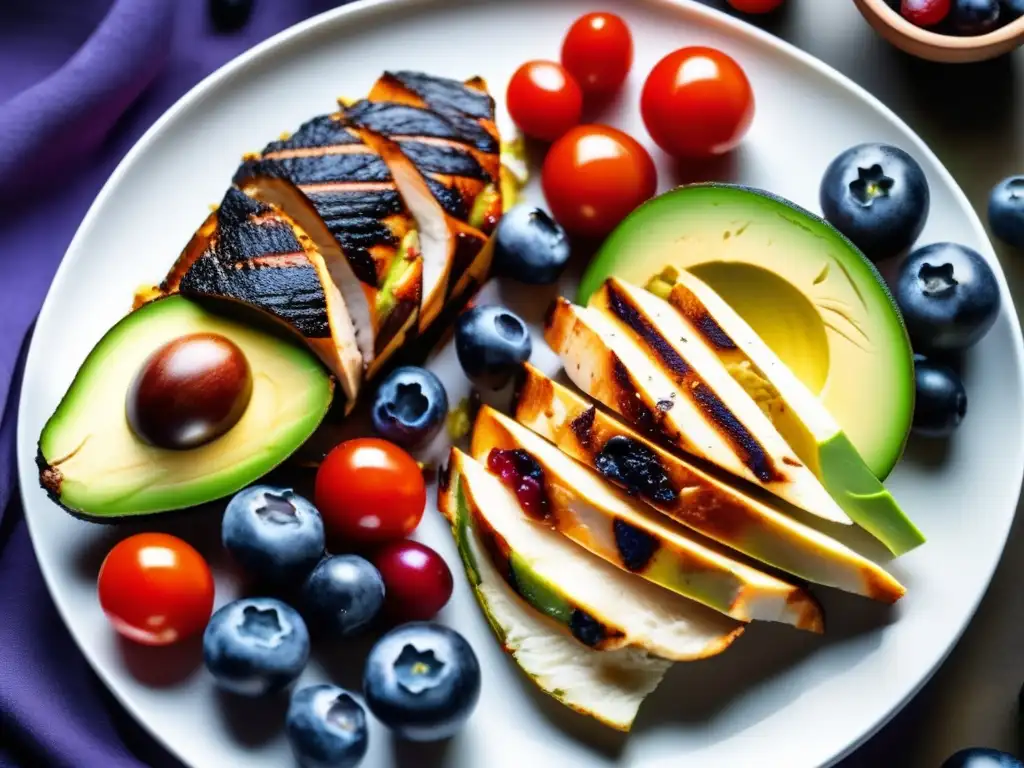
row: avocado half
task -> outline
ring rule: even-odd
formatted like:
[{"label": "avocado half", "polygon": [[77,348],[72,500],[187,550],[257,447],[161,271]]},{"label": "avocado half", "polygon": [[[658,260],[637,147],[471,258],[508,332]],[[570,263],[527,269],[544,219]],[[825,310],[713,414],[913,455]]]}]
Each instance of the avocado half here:
[{"label": "avocado half", "polygon": [[[303,444],[319,425],[332,401],[334,381],[313,353],[283,330],[243,322],[176,294],[155,300],[124,317],[104,335],[87,357],[40,436],[37,459],[42,486],[56,502],[77,516],[103,521],[190,507],[233,494],[267,473]],[[135,375],[150,354],[174,338],[200,332],[220,334],[235,343],[245,355],[252,373],[252,395],[242,416],[231,429],[213,441],[189,450],[168,450],[149,445],[134,435],[126,416],[126,396]]]},{"label": "avocado half", "polygon": [[903,453],[915,406],[912,350],[900,313],[879,272],[850,241],[819,217],[786,200],[760,190],[729,184],[699,184],[680,187],[650,200],[627,217],[606,240],[583,276],[577,302],[584,305],[610,275],[643,287],[670,269],[690,271],[712,287],[754,330],[810,390],[820,398],[875,476],[884,480]]}]

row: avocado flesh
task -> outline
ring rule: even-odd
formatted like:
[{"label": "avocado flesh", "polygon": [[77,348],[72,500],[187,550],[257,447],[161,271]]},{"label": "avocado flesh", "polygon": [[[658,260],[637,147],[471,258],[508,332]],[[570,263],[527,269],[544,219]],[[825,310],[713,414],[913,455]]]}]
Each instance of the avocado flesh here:
[{"label": "avocado flesh", "polygon": [[726,302],[696,276],[684,271],[679,273],[667,299],[694,333],[699,334],[740,383],[754,381],[756,389],[767,396],[766,413],[803,462],[812,470],[839,505],[855,522],[876,537],[896,555],[902,555],[923,543],[925,539],[866,464],[840,426],[822,404]]},{"label": "avocado flesh", "polygon": [[[675,364],[679,370],[688,367],[684,377],[672,374],[662,367],[655,351],[598,308],[581,308],[559,299],[549,316],[545,336],[550,346],[559,354],[570,379],[583,391],[616,411],[645,431],[687,454],[701,458],[824,520],[848,524],[852,522],[795,455],[757,406],[709,351],[697,362],[694,353],[699,342],[686,342],[688,357]],[[672,328],[668,335],[661,333],[651,343],[665,356],[674,350],[669,340],[677,338],[678,328]],[[641,289],[634,289],[654,302],[662,300]],[[662,302],[667,311],[658,315],[670,315],[672,309]]]},{"label": "avocado flesh", "polygon": [[[618,420],[527,364],[516,395],[515,420],[553,443],[567,455],[599,471],[606,478],[673,519],[727,547],[800,578],[891,604],[904,595],[905,588],[881,567],[837,541],[752,498],[648,440]],[[629,446],[645,465],[632,476],[621,474],[623,444]],[[617,464],[609,464],[609,457],[617,458]]]},{"label": "avocado flesh", "polygon": [[545,613],[532,609],[508,585],[484,551],[471,522],[465,485],[460,465],[469,458],[459,452],[454,455],[439,484],[438,507],[450,524],[469,582],[485,616],[503,647],[538,688],[568,707],[619,731],[629,731],[644,699],[658,686],[671,663],[634,648],[606,651],[589,648],[577,641]]},{"label": "avocado flesh", "polygon": [[645,203],[624,220],[606,240],[584,274],[577,301],[584,304],[610,274],[642,287],[667,267],[689,270],[706,282],[730,304],[806,386],[819,397],[876,476],[884,480],[898,461],[909,433],[914,403],[913,353],[897,307],[877,270],[852,244],[825,221],[794,204],[763,191],[725,184],[702,184],[677,188]]},{"label": "avocado flesh", "polygon": [[582,547],[618,567],[741,621],[763,620],[787,623],[816,633],[824,630],[820,607],[806,591],[734,559],[712,542],[699,537],[643,505],[635,505],[629,496],[605,483],[601,476],[568,457],[549,442],[485,405],[478,414],[471,441],[472,456],[486,466],[491,450],[523,450],[543,471],[542,485],[549,511],[545,521]]},{"label": "avocado flesh", "polygon": [[695,602],[621,570],[588,552],[551,528],[524,516],[514,494],[483,466],[465,455],[458,457],[472,523],[495,564],[513,589],[528,603],[564,626],[582,643],[605,650],[628,646],[640,647],[659,657],[682,661],[704,658],[723,652],[743,630],[743,625]]},{"label": "avocado flesh", "polygon": [[[298,343],[214,313],[180,295],[154,300],[123,318],[93,348],[39,437],[39,460],[42,484],[56,501],[71,511],[93,519],[114,519],[189,507],[230,495],[260,478],[289,456],[313,433],[330,407],[334,383],[313,353]],[[220,438],[194,449],[177,451],[153,447],[136,438],[125,417],[126,393],[140,366],[158,348],[177,337],[199,332],[221,334],[235,343],[247,357],[253,378],[251,399],[241,419]]]}]

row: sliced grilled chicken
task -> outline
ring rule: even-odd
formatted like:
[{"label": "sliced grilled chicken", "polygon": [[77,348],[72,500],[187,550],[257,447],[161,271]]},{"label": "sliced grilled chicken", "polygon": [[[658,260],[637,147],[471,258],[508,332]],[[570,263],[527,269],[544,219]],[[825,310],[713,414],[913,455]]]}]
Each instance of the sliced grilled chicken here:
[{"label": "sliced grilled chicken", "polygon": [[310,346],[339,379],[350,406],[355,402],[362,378],[362,360],[357,346],[353,323],[343,298],[332,280],[322,257],[308,236],[292,219],[277,209],[254,199],[232,186],[225,195],[221,203],[193,236],[163,282],[153,293],[158,296],[178,292],[185,295],[229,298],[264,311],[298,331]]},{"label": "sliced grilled chicken", "polygon": [[493,230],[501,213],[500,146],[496,136],[489,133],[472,119],[459,113],[372,98],[347,106],[345,110],[358,124],[394,142],[422,174],[431,193],[449,215],[488,234]]},{"label": "sliced grilled chicken", "polygon": [[515,420],[547,439],[571,457],[597,470],[603,477],[677,521],[710,538],[755,559],[809,581],[826,585],[888,603],[896,602],[905,593],[904,587],[881,567],[819,531],[798,522],[711,475],[647,439],[589,401],[547,377],[527,363],[516,394]]},{"label": "sliced grilled chicken", "polygon": [[[558,298],[546,321],[545,338],[562,359],[567,375],[581,390],[626,417],[643,432],[755,484],[790,503],[827,520],[848,524],[852,523],[806,466],[802,465],[757,405],[725,371],[723,380],[707,378],[708,370],[692,357],[684,357],[629,303],[617,301],[624,294],[613,291],[602,309],[578,307]],[[669,358],[671,368],[662,368],[660,354]],[[683,338],[673,332],[671,338]]]},{"label": "sliced grilled chicken", "polygon": [[559,623],[584,645],[605,651],[633,646],[674,661],[687,661],[710,657],[724,651],[743,631],[744,625],[700,604],[619,569],[581,547],[548,526],[524,516],[514,493],[480,464],[453,447],[450,462],[464,480],[463,488],[468,514],[466,522],[473,527],[489,557],[508,584],[533,608],[543,612]]},{"label": "sliced grilled chicken", "polygon": [[290,137],[268,144],[260,154],[247,157],[235,175],[235,182],[248,194],[281,207],[305,229],[323,255],[332,278],[344,298],[355,323],[357,341],[366,367],[379,365],[394,348],[391,341],[412,323],[419,303],[422,268],[420,237],[385,160],[341,122],[339,114],[321,115],[305,123]]},{"label": "sliced grilled chicken", "polygon": [[479,412],[471,439],[472,456],[514,488],[525,513],[552,527],[596,555],[618,567],[741,621],[761,620],[783,622],[818,634],[824,630],[821,608],[806,591],[752,567],[731,556],[709,540],[692,533],[604,482],[601,476],[565,455],[549,442],[486,405]]},{"label": "sliced grilled chicken", "polygon": [[440,313],[451,293],[451,281],[456,269],[466,270],[486,244],[486,236],[448,215],[429,187],[428,181],[399,147],[397,143],[366,127],[360,119],[367,114],[377,112],[379,107],[390,107],[361,101],[345,109],[344,118],[351,131],[381,156],[388,166],[400,193],[415,220],[421,248],[423,270],[418,329],[422,331],[431,325]]},{"label": "sliced grilled chicken", "polygon": [[454,450],[450,462],[439,478],[438,507],[449,523],[471,587],[488,622],[503,648],[538,688],[566,706],[620,731],[629,731],[643,701],[657,686],[670,665],[669,661],[655,657],[640,649],[628,647],[617,650],[595,650],[579,642],[551,617],[529,606],[520,593],[512,588],[486,553],[470,519],[471,491],[461,467],[473,459]]}]

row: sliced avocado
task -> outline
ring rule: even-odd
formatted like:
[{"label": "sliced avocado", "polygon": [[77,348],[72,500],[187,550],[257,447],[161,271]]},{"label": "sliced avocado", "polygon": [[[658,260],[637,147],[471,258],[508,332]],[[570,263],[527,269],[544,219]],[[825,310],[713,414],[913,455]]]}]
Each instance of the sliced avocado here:
[{"label": "sliced avocado", "polygon": [[[601,290],[592,297],[608,298],[597,308],[584,309],[559,299],[548,317],[545,338],[561,358],[571,380],[585,392],[623,415],[641,430],[660,439],[683,452],[701,458],[823,519],[848,524],[852,523],[811,472],[804,467],[767,418],[709,350],[699,355],[699,339],[678,343],[686,347],[687,357],[683,359],[674,343],[683,333],[679,328],[657,330],[676,314],[667,304],[645,290],[634,288],[645,304],[662,303],[664,312],[647,312],[625,298],[625,292]],[[613,319],[619,314],[636,328]]]},{"label": "sliced avocado", "polygon": [[677,521],[723,545],[810,582],[827,585],[887,603],[894,602],[904,595],[905,588],[881,567],[828,536],[768,506],[648,440],[622,422],[527,364],[516,393],[515,419],[552,443],[571,457],[597,470],[603,477]]},{"label": "sliced avocado", "polygon": [[[237,321],[177,294],[148,303],[120,320],[92,349],[40,436],[38,459],[41,483],[54,500],[73,513],[93,519],[108,520],[189,507],[227,496],[254,482],[284,460],[313,433],[330,407],[334,382],[313,353],[292,338]],[[190,450],[170,450],[154,447],[138,439],[126,419],[126,396],[139,368],[153,352],[176,338],[195,333],[212,333],[226,337],[243,352],[252,373],[252,395],[242,417],[222,437]]]},{"label": "sliced avocado", "polygon": [[657,687],[671,663],[634,648],[606,651],[592,649],[578,642],[547,614],[531,609],[507,584],[484,551],[471,523],[466,486],[459,464],[469,458],[458,452],[439,480],[438,507],[450,524],[470,583],[483,612],[502,646],[522,670],[541,690],[572,709],[617,730],[629,732],[644,698]]},{"label": "sliced avocado", "polygon": [[401,288],[407,284],[409,275],[418,268],[419,248],[418,232],[411,230],[402,238],[397,255],[392,261],[388,268],[375,299],[375,305],[377,314],[382,317],[388,317],[399,302],[398,294]]},{"label": "sliced avocado", "polygon": [[634,504],[628,495],[606,484],[599,475],[571,459],[550,443],[486,405],[478,415],[471,440],[472,456],[488,466],[492,451],[511,451],[535,466],[544,500],[544,521],[581,546],[618,567],[741,621],[761,620],[778,621],[817,633],[824,631],[821,608],[806,591],[730,557],[728,553],[709,540],[692,533],[645,506]]},{"label": "sliced avocado", "polygon": [[477,462],[453,448],[452,461],[459,464],[472,523],[481,542],[507,583],[529,604],[562,625],[582,644],[605,650],[629,646],[642,648],[660,657],[682,662],[721,654],[742,632],[744,625],[605,562],[551,528],[524,515],[514,494]]},{"label": "sliced avocado", "polygon": [[824,406],[734,310],[705,283],[684,269],[679,275],[667,299],[694,333],[699,335],[716,354],[736,380],[762,401],[765,412],[800,458],[853,520],[880,540],[896,555],[901,555],[924,543],[925,539],[866,464],[841,427]]},{"label": "sliced avocado", "polygon": [[731,185],[705,184],[679,187],[647,202],[626,218],[604,242],[584,274],[577,301],[584,304],[611,274],[641,287],[668,267],[688,269],[710,285],[738,313],[827,408],[876,476],[884,480],[901,456],[912,418],[915,391],[912,352],[901,316],[879,273],[858,249],[823,219],[768,192]]}]

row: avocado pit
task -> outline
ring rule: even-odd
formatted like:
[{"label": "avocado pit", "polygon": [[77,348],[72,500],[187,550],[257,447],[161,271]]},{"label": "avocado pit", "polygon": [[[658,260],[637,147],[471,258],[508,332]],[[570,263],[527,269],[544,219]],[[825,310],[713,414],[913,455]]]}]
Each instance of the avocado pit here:
[{"label": "avocado pit", "polygon": [[126,414],[129,425],[139,439],[156,447],[172,450],[185,450],[198,447],[220,437],[234,426],[244,413],[252,395],[252,375],[248,361],[240,348],[225,336],[214,333],[195,333],[176,338],[160,347],[143,363],[128,389],[126,400]]}]

